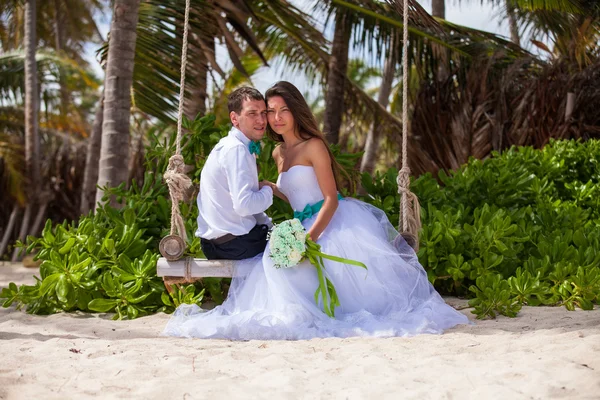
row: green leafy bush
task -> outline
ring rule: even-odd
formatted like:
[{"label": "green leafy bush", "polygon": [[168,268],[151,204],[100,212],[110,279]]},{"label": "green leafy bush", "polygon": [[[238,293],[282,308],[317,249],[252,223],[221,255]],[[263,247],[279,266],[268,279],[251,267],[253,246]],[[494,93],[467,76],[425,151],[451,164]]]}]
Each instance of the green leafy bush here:
[{"label": "green leafy bush", "polygon": [[[118,210],[105,204],[93,214],[82,216],[78,222],[65,222],[54,227],[48,220],[40,238],[28,237],[27,252],[36,252],[36,259],[41,260],[40,278],[34,286],[11,284],[0,293],[5,308],[14,303],[20,308],[26,306],[28,312],[42,314],[77,310],[115,313],[115,318],[132,318],[160,311],[170,311],[181,302],[199,303],[204,293],[203,283],[198,283],[200,294],[196,296],[190,286],[180,289],[176,288],[169,296],[161,279],[155,275],[158,256],[158,244],[161,238],[168,234],[171,210],[168,189],[162,181],[162,171],[166,170],[169,158],[175,151],[175,131],[164,128],[153,128],[148,134],[151,144],[147,150],[144,181],[140,184],[134,181],[129,189],[123,185],[105,190],[105,199],[113,195],[124,207]],[[201,169],[209,152],[227,131],[226,127],[214,127],[214,117],[208,116],[185,123],[191,134],[185,136],[182,153],[187,164],[194,167],[190,174],[197,184]],[[193,234],[196,228],[197,209],[193,203],[181,205],[189,241],[186,255],[202,257],[199,240]],[[208,291],[217,297],[222,293],[218,283],[206,286]]]},{"label": "green leafy bush", "polygon": [[[541,151],[529,147],[513,148],[484,161],[473,159],[460,169],[449,174],[441,172],[437,180],[428,174],[413,181],[412,189],[421,200],[423,229],[420,233],[419,259],[427,271],[430,280],[442,294],[474,297],[470,302],[479,318],[494,317],[497,313],[513,317],[522,305],[563,305],[569,309],[579,308],[590,309],[600,300],[600,142],[592,140],[584,143],[572,141],[553,141]],[[384,174],[362,175],[363,186],[369,194],[362,199],[384,209],[392,221],[398,220],[399,200],[396,182],[397,170],[391,169]]]}]

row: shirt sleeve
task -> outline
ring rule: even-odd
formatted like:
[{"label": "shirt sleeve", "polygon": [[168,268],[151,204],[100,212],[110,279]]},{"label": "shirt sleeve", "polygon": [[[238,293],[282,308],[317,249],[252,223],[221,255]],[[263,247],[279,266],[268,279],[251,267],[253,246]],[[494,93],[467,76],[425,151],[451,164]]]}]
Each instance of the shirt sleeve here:
[{"label": "shirt sleeve", "polygon": [[271,218],[269,217],[263,212],[264,213],[255,214],[254,216],[257,222],[257,224],[263,225],[267,225],[270,229],[271,228],[273,227],[273,223]]},{"label": "shirt sleeve", "polygon": [[223,156],[225,174],[226,174],[233,205],[234,211],[242,216],[248,216],[261,213],[271,206],[273,199],[273,192],[271,188],[266,186],[258,190],[258,179],[254,157],[241,145],[236,145],[226,151]]}]

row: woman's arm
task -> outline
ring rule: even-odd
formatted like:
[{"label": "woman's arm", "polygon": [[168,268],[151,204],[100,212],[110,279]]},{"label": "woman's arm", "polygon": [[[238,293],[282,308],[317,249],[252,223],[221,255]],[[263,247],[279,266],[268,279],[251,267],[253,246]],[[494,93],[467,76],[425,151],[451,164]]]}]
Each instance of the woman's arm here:
[{"label": "woman's arm", "polygon": [[333,170],[331,166],[331,159],[325,143],[321,140],[316,138],[310,140],[307,144],[305,152],[315,171],[320,188],[324,196],[324,203],[314,223],[308,232],[312,240],[316,241],[326,228],[331,220],[338,206],[338,193]]},{"label": "woman's arm", "polygon": [[269,181],[261,181],[259,184],[260,187],[265,186],[270,186],[272,190],[274,195],[285,201],[289,203],[289,201],[285,195],[280,191],[276,184]]},{"label": "woman's arm", "polygon": [[[259,184],[269,186],[273,190],[273,194],[288,203],[289,203],[289,201],[285,195],[280,191],[276,184],[268,181],[263,181]],[[280,145],[277,145],[274,149],[272,153],[272,156],[274,160],[279,172],[280,158]]]}]

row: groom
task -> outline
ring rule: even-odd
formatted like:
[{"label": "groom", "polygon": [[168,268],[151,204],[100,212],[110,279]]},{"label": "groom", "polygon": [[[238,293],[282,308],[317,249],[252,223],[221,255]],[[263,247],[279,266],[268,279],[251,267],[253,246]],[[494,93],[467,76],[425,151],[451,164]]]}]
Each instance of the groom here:
[{"label": "groom", "polygon": [[258,90],[248,87],[242,87],[232,92],[228,98],[229,115],[233,126],[228,135],[220,140],[210,153],[202,170],[197,204],[199,209],[198,228],[195,235],[201,238],[201,247],[207,259],[223,259],[238,260],[253,257],[263,252],[266,246],[268,229],[273,225],[264,212],[273,203],[273,190],[267,185],[258,181],[258,173],[254,153],[260,153],[258,141],[263,138],[266,128],[266,106],[264,97]]}]

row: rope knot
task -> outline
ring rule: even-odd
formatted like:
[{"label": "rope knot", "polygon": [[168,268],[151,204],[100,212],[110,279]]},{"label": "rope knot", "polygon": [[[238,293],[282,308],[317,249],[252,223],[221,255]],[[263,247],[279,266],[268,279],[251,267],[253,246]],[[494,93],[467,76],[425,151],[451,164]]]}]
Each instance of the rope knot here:
[{"label": "rope knot", "polygon": [[184,222],[179,209],[179,201],[183,200],[187,192],[192,185],[191,179],[184,173],[185,167],[185,163],[183,158],[179,153],[170,158],[167,170],[164,174],[163,177],[169,188],[169,191],[172,204],[171,217],[171,234],[173,235],[177,230],[177,234],[186,242],[187,238]]},{"label": "rope knot", "polygon": [[397,178],[397,182],[399,191],[406,192],[411,191],[409,190],[410,184],[410,176],[411,172],[409,167],[407,166],[403,166],[405,167],[402,167],[398,174]]},{"label": "rope knot", "polygon": [[184,159],[182,155],[180,154],[176,154],[170,157],[168,166],[167,171],[172,170],[181,173],[183,173],[185,165]]},{"label": "rope knot", "polygon": [[401,196],[401,204],[400,223],[404,232],[412,235],[415,242],[413,248],[418,249],[418,233],[421,228],[420,205],[417,197],[410,189],[410,168],[406,165],[400,169],[397,177],[398,191]]},{"label": "rope knot", "polygon": [[186,193],[192,185],[192,181],[185,173],[185,164],[182,155],[174,155],[169,160],[167,171],[164,173],[163,178],[169,187],[172,200],[181,201],[183,200]]}]

